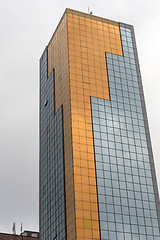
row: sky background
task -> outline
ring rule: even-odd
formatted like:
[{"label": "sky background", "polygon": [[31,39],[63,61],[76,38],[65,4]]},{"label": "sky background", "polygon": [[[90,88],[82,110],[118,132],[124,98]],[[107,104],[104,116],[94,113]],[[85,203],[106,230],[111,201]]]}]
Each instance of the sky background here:
[{"label": "sky background", "polygon": [[39,152],[38,147],[38,112],[39,106],[38,102],[39,96],[39,59],[45,47],[48,43],[66,7],[88,13],[88,5],[94,15],[134,25],[138,51],[143,84],[149,122],[152,143],[159,188],[160,190],[160,105],[160,10],[160,0],[154,0],[150,1],[142,0],[83,0],[79,1],[71,0],[0,0],[0,114],[0,201],[0,232],[11,232],[13,223],[16,222],[16,229],[18,234],[20,231],[20,224],[23,223],[23,230],[39,231],[38,208],[38,156]]}]

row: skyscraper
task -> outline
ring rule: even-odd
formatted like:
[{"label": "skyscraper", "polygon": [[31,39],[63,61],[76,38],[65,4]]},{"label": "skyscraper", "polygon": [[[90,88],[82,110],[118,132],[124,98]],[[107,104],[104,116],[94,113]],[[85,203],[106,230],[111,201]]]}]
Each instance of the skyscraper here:
[{"label": "skyscraper", "polygon": [[138,59],[133,26],[117,22],[72,10],[67,8],[40,60],[40,240],[47,240],[78,240],[82,239],[107,240],[159,240],[160,215],[159,198],[152,151]]}]

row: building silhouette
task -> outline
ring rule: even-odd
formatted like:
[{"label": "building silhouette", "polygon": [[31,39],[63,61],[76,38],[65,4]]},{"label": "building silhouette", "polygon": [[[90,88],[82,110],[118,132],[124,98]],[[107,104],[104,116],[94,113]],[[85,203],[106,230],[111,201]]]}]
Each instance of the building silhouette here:
[{"label": "building silhouette", "polygon": [[158,190],[149,131],[140,71],[133,26],[117,22],[72,10],[66,9],[48,45],[44,51],[40,60],[40,240],[63,240],[61,239],[74,240],[86,239],[103,240],[159,240],[160,214]]}]

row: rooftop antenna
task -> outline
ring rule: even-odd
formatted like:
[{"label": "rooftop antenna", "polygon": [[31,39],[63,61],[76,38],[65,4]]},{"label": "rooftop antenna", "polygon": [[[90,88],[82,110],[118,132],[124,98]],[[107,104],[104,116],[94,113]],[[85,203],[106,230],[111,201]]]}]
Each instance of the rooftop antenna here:
[{"label": "rooftop antenna", "polygon": [[91,16],[93,13],[94,12],[90,11],[89,5],[88,7],[88,12]]},{"label": "rooftop antenna", "polygon": [[16,235],[16,226],[15,228],[16,224],[14,221],[12,228],[13,235]]},{"label": "rooftop antenna", "polygon": [[21,229],[20,227],[21,235],[23,230],[22,222],[21,225]]}]

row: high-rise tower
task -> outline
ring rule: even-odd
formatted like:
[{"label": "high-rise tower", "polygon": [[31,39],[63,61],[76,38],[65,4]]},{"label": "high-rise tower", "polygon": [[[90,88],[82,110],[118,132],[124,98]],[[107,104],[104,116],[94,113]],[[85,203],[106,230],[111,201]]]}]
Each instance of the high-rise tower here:
[{"label": "high-rise tower", "polygon": [[113,21],[68,9],[67,8],[40,60],[40,240],[78,240],[82,239],[107,240],[159,240],[160,212],[158,191],[144,99],[133,26]]}]

